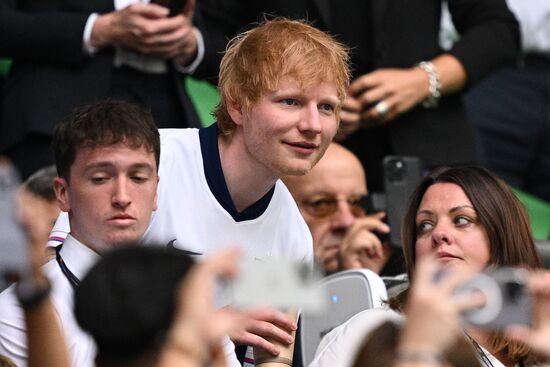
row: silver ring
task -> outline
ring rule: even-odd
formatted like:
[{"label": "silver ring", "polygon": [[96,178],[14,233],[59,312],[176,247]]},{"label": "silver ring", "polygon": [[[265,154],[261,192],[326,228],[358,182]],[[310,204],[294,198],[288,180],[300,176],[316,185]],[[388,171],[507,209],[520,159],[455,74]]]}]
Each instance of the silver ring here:
[{"label": "silver ring", "polygon": [[375,109],[378,114],[382,116],[386,115],[389,110],[389,108],[388,104],[384,101],[382,100],[375,105]]}]

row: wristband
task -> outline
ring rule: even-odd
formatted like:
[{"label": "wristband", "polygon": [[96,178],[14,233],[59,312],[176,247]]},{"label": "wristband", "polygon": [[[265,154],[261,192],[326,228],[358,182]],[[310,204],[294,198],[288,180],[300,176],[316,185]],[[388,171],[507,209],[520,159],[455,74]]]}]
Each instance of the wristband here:
[{"label": "wristband", "polygon": [[288,358],[280,357],[274,357],[270,358],[262,358],[259,360],[255,360],[255,365],[258,365],[266,363],[275,363],[282,364],[290,366],[292,366],[292,362],[293,361]]},{"label": "wristband", "polygon": [[438,106],[439,100],[441,97],[441,91],[442,87],[440,79],[440,76],[432,62],[427,61],[423,61],[416,65],[421,69],[427,74],[429,83],[429,96],[421,104],[426,108],[434,108]]},{"label": "wristband", "polygon": [[416,362],[414,363],[420,362],[427,363],[431,364],[435,366],[443,366],[444,359],[441,354],[425,351],[399,351],[396,355],[396,361],[403,362]]},{"label": "wristband", "polygon": [[17,283],[15,291],[18,300],[23,308],[32,308],[36,306],[42,302],[49,295],[51,291],[51,285],[47,278],[42,279],[38,284],[31,280],[27,281],[24,280]]}]

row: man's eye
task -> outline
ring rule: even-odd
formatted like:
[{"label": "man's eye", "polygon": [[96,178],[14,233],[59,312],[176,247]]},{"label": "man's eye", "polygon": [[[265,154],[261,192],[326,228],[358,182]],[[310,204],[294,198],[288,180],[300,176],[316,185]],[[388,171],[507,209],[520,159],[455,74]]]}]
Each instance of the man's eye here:
[{"label": "man's eye", "polygon": [[320,218],[324,217],[331,214],[337,210],[337,201],[333,199],[328,198],[322,199],[313,200],[307,203],[310,209],[310,214]]},{"label": "man's eye", "polygon": [[298,105],[298,101],[292,98],[286,98],[284,99],[283,99],[279,102],[285,105],[292,106]]},{"label": "man's eye", "polygon": [[327,206],[330,206],[335,204],[335,201],[330,199],[318,199],[320,200],[315,200],[310,203],[312,207],[319,208]]},{"label": "man's eye", "polygon": [[148,179],[148,177],[144,176],[134,175],[136,176],[132,176],[131,179],[135,182],[141,183],[147,181]]},{"label": "man's eye", "polygon": [[336,109],[335,108],[332,104],[326,103],[322,103],[324,104],[320,104],[319,107],[320,110],[326,112],[332,112]]},{"label": "man's eye", "polygon": [[108,177],[102,176],[94,176],[96,177],[92,177],[91,180],[94,184],[100,184],[106,182],[108,179]]}]

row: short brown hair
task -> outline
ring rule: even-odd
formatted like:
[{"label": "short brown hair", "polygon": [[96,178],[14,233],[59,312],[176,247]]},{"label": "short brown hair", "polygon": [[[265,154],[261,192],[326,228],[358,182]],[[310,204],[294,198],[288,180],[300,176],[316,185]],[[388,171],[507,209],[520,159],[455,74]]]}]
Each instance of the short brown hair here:
[{"label": "short brown hair", "polygon": [[348,51],[346,47],[334,40],[331,36],[303,21],[276,18],[264,22],[252,29],[237,36],[230,41],[220,66],[219,79],[220,102],[214,113],[220,130],[225,135],[230,135],[236,126],[226,110],[229,103],[236,102],[246,110],[266,92],[275,90],[281,77],[286,76],[295,78],[304,86],[324,80],[334,81],[337,85],[338,96],[341,102],[345,98],[350,76]]},{"label": "short brown hair", "polygon": [[55,128],[52,142],[58,175],[69,182],[70,168],[76,158],[77,150],[84,148],[90,148],[115,145],[122,142],[133,148],[145,147],[149,151],[154,153],[157,169],[159,164],[160,154],[160,139],[158,130],[153,120],[151,113],[134,104],[128,102],[112,100],[106,100],[76,108],[72,113],[57,124]]},{"label": "short brown hair", "polygon": [[[402,332],[401,326],[390,321],[386,321],[369,333],[363,341],[356,357],[353,367],[385,367],[394,365],[395,361],[395,356],[397,352],[399,339]],[[476,367],[481,366],[473,347],[463,336],[460,336],[452,346],[443,351],[443,355],[446,361],[453,367]]]}]

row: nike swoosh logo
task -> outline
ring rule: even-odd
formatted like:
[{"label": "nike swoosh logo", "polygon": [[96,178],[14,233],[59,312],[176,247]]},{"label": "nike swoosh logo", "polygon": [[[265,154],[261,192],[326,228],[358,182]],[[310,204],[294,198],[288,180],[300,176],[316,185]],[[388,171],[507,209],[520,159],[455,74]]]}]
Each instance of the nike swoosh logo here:
[{"label": "nike swoosh logo", "polygon": [[196,252],[184,249],[182,249],[175,247],[174,242],[175,244],[176,239],[174,239],[170,241],[166,245],[168,249],[172,250],[176,250],[185,254],[199,256],[204,254],[202,253]]}]

